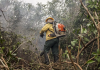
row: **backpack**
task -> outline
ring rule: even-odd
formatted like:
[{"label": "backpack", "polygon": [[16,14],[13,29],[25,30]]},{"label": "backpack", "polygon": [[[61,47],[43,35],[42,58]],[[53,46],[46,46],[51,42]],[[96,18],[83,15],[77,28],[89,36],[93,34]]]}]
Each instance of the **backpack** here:
[{"label": "backpack", "polygon": [[51,32],[53,33],[49,35],[51,37],[62,37],[66,35],[66,29],[64,25],[60,23],[58,23],[55,21],[54,20],[53,25],[54,32],[50,31],[52,30],[47,29]]}]

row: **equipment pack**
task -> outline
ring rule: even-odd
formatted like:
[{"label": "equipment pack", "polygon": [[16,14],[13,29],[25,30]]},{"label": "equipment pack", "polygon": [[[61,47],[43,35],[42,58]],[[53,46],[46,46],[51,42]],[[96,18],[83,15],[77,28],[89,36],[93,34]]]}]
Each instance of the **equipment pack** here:
[{"label": "equipment pack", "polygon": [[55,21],[54,20],[53,25],[54,32],[53,32],[48,29],[51,33],[52,32],[53,33],[48,36],[55,37],[62,37],[66,35],[66,29],[64,25],[60,23],[58,23]]}]

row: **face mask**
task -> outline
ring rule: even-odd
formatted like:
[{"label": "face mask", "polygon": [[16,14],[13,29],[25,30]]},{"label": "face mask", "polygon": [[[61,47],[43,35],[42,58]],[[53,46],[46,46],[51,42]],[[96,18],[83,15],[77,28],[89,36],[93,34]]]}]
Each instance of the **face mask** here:
[{"label": "face mask", "polygon": [[46,22],[47,25],[48,23],[53,24],[53,22]]},{"label": "face mask", "polygon": [[47,23],[53,24],[53,22],[49,22]]}]

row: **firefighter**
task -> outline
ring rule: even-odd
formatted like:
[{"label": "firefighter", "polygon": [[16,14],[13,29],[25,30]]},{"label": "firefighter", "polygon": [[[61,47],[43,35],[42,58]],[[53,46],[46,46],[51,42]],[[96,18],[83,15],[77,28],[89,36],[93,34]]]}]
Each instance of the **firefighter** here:
[{"label": "firefighter", "polygon": [[54,59],[54,63],[55,62],[60,58],[58,56],[59,52],[58,48],[59,40],[56,36],[49,36],[53,33],[51,32],[54,32],[53,25],[54,19],[51,17],[50,17],[46,19],[46,23],[44,27],[41,29],[40,33],[40,37],[42,37],[43,39],[44,34],[42,33],[46,32],[46,41],[44,47],[44,53],[43,51],[44,55],[45,61],[44,63],[48,65],[49,63],[49,61],[47,53],[48,53],[51,48]]}]

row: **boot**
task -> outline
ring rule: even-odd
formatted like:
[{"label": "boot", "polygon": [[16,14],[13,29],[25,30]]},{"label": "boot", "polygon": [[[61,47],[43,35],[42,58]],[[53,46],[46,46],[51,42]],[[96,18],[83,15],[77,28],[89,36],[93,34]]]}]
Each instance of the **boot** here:
[{"label": "boot", "polygon": [[54,63],[60,58],[56,55],[54,55]]},{"label": "boot", "polygon": [[49,61],[48,56],[46,52],[44,52],[44,56],[45,60],[44,64],[45,64],[49,65]]},{"label": "boot", "polygon": [[44,52],[43,50],[40,54],[41,57],[44,53]]}]

